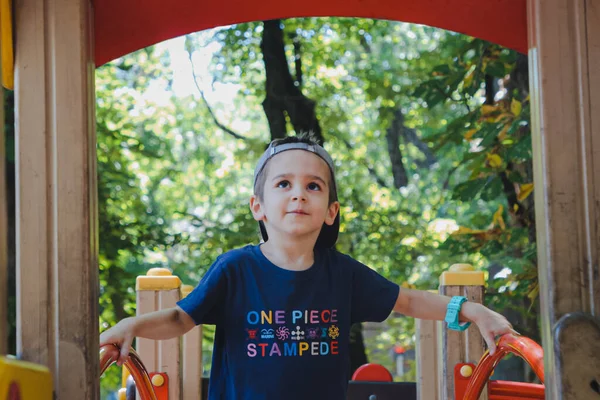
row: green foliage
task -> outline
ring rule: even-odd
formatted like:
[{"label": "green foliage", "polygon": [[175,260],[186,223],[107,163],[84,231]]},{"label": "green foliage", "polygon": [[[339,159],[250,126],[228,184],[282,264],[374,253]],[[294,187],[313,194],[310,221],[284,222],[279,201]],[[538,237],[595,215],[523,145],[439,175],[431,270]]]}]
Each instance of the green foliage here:
[{"label": "green foliage", "polygon": [[[448,128],[432,135],[431,140],[439,154],[455,154],[457,147],[462,147],[449,186],[453,200],[472,204],[457,222],[462,226],[448,238],[441,247],[453,253],[481,254],[489,265],[499,265],[511,271],[506,279],[492,280],[491,290],[501,294],[489,298],[491,305],[500,309],[526,302],[531,309],[536,304],[538,291],[537,280],[534,214],[531,196],[533,187],[529,99],[527,95],[528,86],[518,82],[520,71],[516,70],[518,55],[506,49],[477,40],[467,41],[452,63],[439,65],[432,69],[432,78],[424,82],[415,90],[414,95],[424,97],[431,108],[451,101],[464,105],[447,124]],[[522,332],[537,338],[535,322],[523,322]],[[527,310],[521,308],[521,313],[526,321]],[[500,84],[502,91],[498,91],[494,84]]]}]

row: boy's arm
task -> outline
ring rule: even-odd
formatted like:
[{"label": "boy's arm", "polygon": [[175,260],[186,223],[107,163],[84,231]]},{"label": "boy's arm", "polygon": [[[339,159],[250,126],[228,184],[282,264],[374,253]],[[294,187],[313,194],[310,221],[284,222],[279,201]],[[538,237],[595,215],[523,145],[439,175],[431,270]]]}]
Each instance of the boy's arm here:
[{"label": "boy's arm", "polygon": [[158,311],[135,317],[134,336],[148,339],[159,340],[165,340],[180,336],[186,333],[194,327],[195,323],[192,318],[179,307],[177,306],[172,308]]},{"label": "boy's arm", "polygon": [[113,327],[104,332],[100,336],[100,346],[108,344],[118,344],[122,350],[117,364],[122,365],[129,353],[132,342],[135,337],[139,337],[156,340],[165,340],[180,336],[186,333],[194,327],[195,323],[192,318],[179,307],[176,307],[168,309],[149,313],[139,316],[123,319]]},{"label": "boy's arm", "polygon": [[[444,320],[447,308],[451,298],[449,297],[433,293],[427,291],[413,290],[405,288],[401,288],[396,302],[394,308],[395,311],[404,315],[425,320]],[[472,318],[473,314],[476,313],[477,303],[466,302],[462,306],[460,314],[460,322],[475,322]]]},{"label": "boy's arm", "polygon": [[[401,288],[396,302],[394,307],[394,311],[411,317],[428,320],[444,320],[449,302],[452,298],[429,292]],[[478,326],[491,354],[495,352],[495,336],[507,333],[516,333],[506,318],[480,304],[468,302],[463,303],[459,317],[459,322],[473,322]]]}]

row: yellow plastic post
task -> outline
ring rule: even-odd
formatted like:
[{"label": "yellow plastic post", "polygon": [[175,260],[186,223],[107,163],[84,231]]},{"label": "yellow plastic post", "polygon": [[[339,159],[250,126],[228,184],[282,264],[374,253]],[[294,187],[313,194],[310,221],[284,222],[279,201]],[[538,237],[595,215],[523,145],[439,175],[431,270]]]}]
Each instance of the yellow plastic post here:
[{"label": "yellow plastic post", "polygon": [[14,90],[14,59],[13,36],[13,16],[11,4],[11,0],[0,0],[0,44],[1,58],[2,80],[2,86],[7,89]]},{"label": "yellow plastic post", "polygon": [[[477,327],[473,327],[464,332],[451,331],[444,325],[442,331],[442,338],[441,345],[442,349],[440,377],[441,399],[446,400],[454,399],[454,366],[458,363],[477,363],[485,351],[485,343]],[[442,273],[440,280],[439,293],[448,296],[465,296],[470,302],[483,303],[485,288],[485,272],[476,270],[471,264],[454,264],[446,271]],[[484,391],[479,400],[488,400],[487,391]]]},{"label": "yellow plastic post", "polygon": [[[136,277],[137,305],[137,315],[142,315],[147,313],[175,307],[177,302],[181,297],[180,291],[181,283],[179,277],[173,275],[169,269],[163,268],[151,268],[146,275]],[[137,338],[137,350],[148,372],[155,372],[166,373],[169,379],[174,384],[169,384],[169,399],[180,399],[181,387],[179,383],[181,378],[180,363],[181,338],[176,338],[159,341]]]},{"label": "yellow plastic post", "polygon": [[35,364],[5,357],[0,357],[0,399],[4,399],[39,400],[53,400],[53,386],[52,377],[48,368]]}]

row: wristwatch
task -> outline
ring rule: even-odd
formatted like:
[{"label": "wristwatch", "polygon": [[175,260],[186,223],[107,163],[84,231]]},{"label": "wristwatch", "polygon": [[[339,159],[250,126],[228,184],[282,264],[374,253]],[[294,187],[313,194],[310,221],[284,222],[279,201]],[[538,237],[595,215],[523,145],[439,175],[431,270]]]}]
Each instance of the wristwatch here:
[{"label": "wristwatch", "polygon": [[467,298],[462,296],[453,296],[450,301],[447,307],[447,312],[445,317],[445,321],[448,325],[448,328],[453,330],[460,331],[465,331],[469,327],[471,323],[469,322],[459,323],[459,317],[460,311],[463,303],[467,301]]}]

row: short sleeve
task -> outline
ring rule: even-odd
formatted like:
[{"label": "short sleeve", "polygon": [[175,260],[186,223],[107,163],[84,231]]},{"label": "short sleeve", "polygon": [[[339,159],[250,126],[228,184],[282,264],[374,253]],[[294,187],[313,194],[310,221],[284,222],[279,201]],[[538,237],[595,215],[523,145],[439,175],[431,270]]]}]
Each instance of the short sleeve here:
[{"label": "short sleeve", "polygon": [[203,324],[215,324],[219,323],[224,315],[223,311],[225,307],[224,302],[225,302],[227,286],[227,279],[225,266],[222,260],[217,260],[209,269],[200,282],[189,295],[179,301],[177,305],[193,319],[196,325]]},{"label": "short sleeve", "polygon": [[397,300],[400,289],[398,285],[388,280],[367,266],[355,260],[352,260],[353,272],[351,323],[368,322],[382,322],[390,315]]}]

